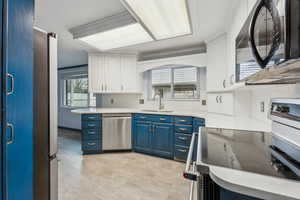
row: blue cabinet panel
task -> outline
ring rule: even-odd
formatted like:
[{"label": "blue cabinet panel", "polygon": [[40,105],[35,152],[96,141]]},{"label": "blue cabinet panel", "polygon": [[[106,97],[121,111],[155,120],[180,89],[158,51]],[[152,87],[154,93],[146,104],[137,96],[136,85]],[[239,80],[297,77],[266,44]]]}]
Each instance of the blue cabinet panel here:
[{"label": "blue cabinet panel", "polygon": [[102,126],[101,121],[82,121],[82,129],[93,129],[98,128],[98,129]]},{"label": "blue cabinet panel", "polygon": [[176,123],[175,128],[175,132],[177,133],[181,133],[192,134],[193,132],[193,126],[189,125],[177,125]]},{"label": "blue cabinet panel", "polygon": [[185,161],[187,158],[189,149],[188,147],[180,146],[175,145],[174,152],[174,158],[177,160],[181,161]]},{"label": "blue cabinet panel", "polygon": [[98,140],[102,139],[100,137],[101,132],[100,134],[100,129],[83,129],[82,132],[82,139],[85,140],[96,140],[100,139]]},{"label": "blue cabinet panel", "polygon": [[143,122],[136,122],[134,129],[135,129],[134,134],[134,149],[146,152],[151,152],[150,136],[152,131],[152,127],[151,123]]},{"label": "blue cabinet panel", "polygon": [[100,151],[101,147],[101,145],[100,140],[86,140],[88,141],[83,141],[82,144],[82,151],[86,153],[93,151]]},{"label": "blue cabinet panel", "polygon": [[82,117],[82,121],[100,121],[101,119],[101,115],[99,114],[83,114]]},{"label": "blue cabinet panel", "polygon": [[133,117],[135,121],[152,121],[152,117],[153,118],[151,115],[141,114],[134,114],[134,117]]},{"label": "blue cabinet panel", "polygon": [[193,122],[193,126],[194,132],[198,132],[199,131],[199,127],[204,127],[205,125],[205,120],[200,118],[194,118]]},{"label": "blue cabinet panel", "polygon": [[151,145],[153,150],[156,155],[166,157],[172,158],[173,156],[173,147],[174,141],[173,143],[174,133],[174,128],[173,124],[166,124],[158,123],[154,123],[153,126],[153,132],[151,136]]},{"label": "blue cabinet panel", "polygon": [[[3,104],[5,105],[4,110],[5,114],[3,119],[5,124],[12,124],[5,129],[6,138],[9,138],[10,140],[5,147],[5,189],[4,191],[6,200],[18,200],[22,199],[31,200],[33,199],[33,117],[33,16],[34,0],[5,0],[4,15],[7,22],[4,26],[4,46],[5,50],[3,60],[3,75],[10,74],[14,77],[14,91],[11,95],[5,96]],[[6,83],[12,90],[12,79],[7,77]]]},{"label": "blue cabinet panel", "polygon": [[174,122],[174,118],[173,116],[159,115],[152,115],[151,120],[151,121],[161,123],[172,123]]},{"label": "blue cabinet panel", "polygon": [[191,146],[190,145],[192,136],[187,134],[176,133],[175,136],[175,145],[187,147]]},{"label": "blue cabinet panel", "polygon": [[181,116],[179,117],[175,117],[175,124],[178,124],[191,125],[193,124],[193,118],[191,117],[187,117]]}]

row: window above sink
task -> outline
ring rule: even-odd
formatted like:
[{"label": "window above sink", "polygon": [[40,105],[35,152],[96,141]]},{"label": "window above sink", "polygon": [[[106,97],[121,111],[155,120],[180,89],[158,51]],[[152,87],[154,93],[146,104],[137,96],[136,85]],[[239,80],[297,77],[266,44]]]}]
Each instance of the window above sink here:
[{"label": "window above sink", "polygon": [[160,94],[163,100],[200,100],[200,93],[205,93],[206,89],[206,67],[183,66],[173,65],[168,65],[146,71],[144,74],[145,82],[144,80],[148,100],[154,100],[155,94]]}]

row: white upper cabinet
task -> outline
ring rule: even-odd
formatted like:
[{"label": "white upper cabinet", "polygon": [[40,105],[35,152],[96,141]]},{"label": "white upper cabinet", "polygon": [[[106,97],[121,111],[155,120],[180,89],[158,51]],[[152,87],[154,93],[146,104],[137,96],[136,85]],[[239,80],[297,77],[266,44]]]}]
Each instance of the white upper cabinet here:
[{"label": "white upper cabinet", "polygon": [[121,59],[121,91],[124,92],[130,92],[134,93],[138,91],[138,86],[137,81],[138,83],[137,75],[138,77],[137,66],[137,59],[135,55],[133,56],[122,56]]},{"label": "white upper cabinet", "polygon": [[171,84],[171,69],[156,69],[158,70],[153,70],[151,71],[151,75],[152,85],[167,85]]},{"label": "white upper cabinet", "polygon": [[209,91],[213,91],[225,89],[226,85],[228,60],[227,59],[227,37],[225,34],[207,43],[207,90]]},{"label": "white upper cabinet", "polygon": [[138,78],[137,69],[137,59],[136,55],[130,55],[108,54],[89,54],[89,92],[92,93],[139,93],[137,82]]},{"label": "white upper cabinet", "polygon": [[174,69],[174,84],[187,83],[196,83],[197,81],[197,68],[195,67],[190,67],[188,68],[182,68]]}]

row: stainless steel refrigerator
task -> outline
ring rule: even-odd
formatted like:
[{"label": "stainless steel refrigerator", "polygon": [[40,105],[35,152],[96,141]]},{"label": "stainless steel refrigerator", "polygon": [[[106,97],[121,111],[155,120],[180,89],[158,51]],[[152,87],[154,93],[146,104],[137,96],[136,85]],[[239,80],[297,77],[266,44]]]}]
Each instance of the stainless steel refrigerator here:
[{"label": "stainless steel refrigerator", "polygon": [[57,94],[57,87],[58,83],[57,76],[57,36],[53,33],[48,33],[35,27],[34,32],[34,108],[33,112],[34,116],[34,200],[58,200],[58,161],[56,156],[58,147],[57,146],[57,137],[58,133],[57,118],[57,111],[58,107],[57,103],[58,99]]}]

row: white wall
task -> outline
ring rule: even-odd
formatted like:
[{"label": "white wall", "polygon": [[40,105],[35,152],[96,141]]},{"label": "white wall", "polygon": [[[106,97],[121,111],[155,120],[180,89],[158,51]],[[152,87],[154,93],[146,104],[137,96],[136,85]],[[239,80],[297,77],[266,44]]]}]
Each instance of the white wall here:
[{"label": "white wall", "polygon": [[62,80],[64,77],[75,74],[82,73],[87,73],[87,65],[86,67],[72,68],[64,70],[59,70],[58,79],[58,126],[60,127],[76,129],[81,129],[81,116],[77,114],[71,113],[71,110],[75,108],[70,108],[62,106],[62,98],[61,94],[63,89]]}]

